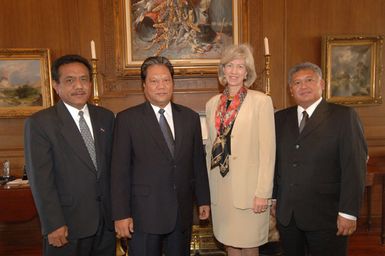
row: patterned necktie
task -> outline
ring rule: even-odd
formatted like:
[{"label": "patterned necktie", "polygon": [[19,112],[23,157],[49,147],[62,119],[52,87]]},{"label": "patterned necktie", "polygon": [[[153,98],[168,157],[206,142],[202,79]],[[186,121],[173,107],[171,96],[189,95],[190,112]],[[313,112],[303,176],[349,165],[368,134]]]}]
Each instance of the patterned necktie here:
[{"label": "patterned necktie", "polygon": [[299,127],[299,132],[300,134],[303,130],[309,117],[307,112],[305,111],[303,111],[302,114],[303,114]]},{"label": "patterned necktie", "polygon": [[94,142],[91,132],[84,118],[84,113],[83,111],[79,111],[79,113],[78,113],[80,117],[79,122],[80,131],[88,151],[96,170],[97,170],[96,154]]},{"label": "patterned necktie", "polygon": [[164,115],[165,110],[163,109],[159,109],[160,118],[159,119],[159,124],[169,149],[172,156],[174,157],[174,150],[175,144],[171,130],[166,119]]}]

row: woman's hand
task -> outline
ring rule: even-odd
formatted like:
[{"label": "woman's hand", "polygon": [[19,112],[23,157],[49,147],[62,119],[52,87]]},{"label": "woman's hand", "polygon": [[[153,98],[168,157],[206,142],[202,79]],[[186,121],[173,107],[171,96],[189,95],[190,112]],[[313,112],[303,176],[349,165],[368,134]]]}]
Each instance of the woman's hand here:
[{"label": "woman's hand", "polygon": [[268,208],[268,199],[264,198],[260,198],[255,196],[254,198],[253,207],[253,211],[256,213],[261,213],[265,212]]}]

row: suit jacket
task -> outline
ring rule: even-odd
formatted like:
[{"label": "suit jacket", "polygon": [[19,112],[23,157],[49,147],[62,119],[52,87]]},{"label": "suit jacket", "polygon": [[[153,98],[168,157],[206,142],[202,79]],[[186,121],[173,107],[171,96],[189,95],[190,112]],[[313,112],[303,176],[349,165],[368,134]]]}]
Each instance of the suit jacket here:
[{"label": "suit jacket", "polygon": [[293,215],[299,227],[305,230],[335,229],[338,212],[341,212],[358,217],[361,204],[365,180],[367,149],[361,124],[355,111],[351,108],[326,102],[322,100],[308,121],[303,131],[299,135],[297,112],[297,107],[292,107],[276,113],[276,131],[277,145],[275,183],[274,193],[277,199],[277,219],[284,225],[288,225]]},{"label": "suit jacket", "polygon": [[100,218],[104,216],[107,227],[113,228],[110,211],[110,174],[109,170],[111,155],[112,139],[114,116],[112,112],[103,108],[92,105],[88,105],[94,136],[98,170],[97,173],[77,126],[63,102],[59,101],[56,105],[35,114],[25,121],[25,153],[26,167],[37,210],[40,218],[43,236],[64,225],[69,226],[69,239],[76,239],[94,235],[100,222]]},{"label": "suit jacket", "polygon": [[112,165],[112,207],[113,219],[116,220],[133,217],[135,230],[140,230],[147,233],[162,234],[171,232],[175,226],[178,211],[184,228],[188,228],[192,224],[193,204],[194,196],[198,205],[210,205],[210,200],[206,167],[205,163],[199,115],[193,111],[180,105],[172,104],[173,118],[175,134],[175,158],[172,157],[162,133],[156,116],[149,101],[118,113],[116,120],[114,139]]},{"label": "suit jacket", "polygon": [[[271,98],[260,92],[249,90],[234,123],[231,135],[231,155],[229,161],[229,170],[235,174],[232,177],[232,195],[234,207],[242,209],[252,208],[254,195],[261,198],[271,198],[272,194],[275,156],[275,140],[274,117],[273,107]],[[209,136],[206,144],[207,158],[212,203],[216,204],[217,193],[216,191],[217,183],[222,182],[222,177],[214,174],[214,172],[219,172],[218,168],[211,170],[211,155],[212,145],[217,136],[217,132],[215,126],[215,114],[218,107],[219,101],[221,95],[216,95],[208,101],[206,105],[207,125],[209,128]]]}]

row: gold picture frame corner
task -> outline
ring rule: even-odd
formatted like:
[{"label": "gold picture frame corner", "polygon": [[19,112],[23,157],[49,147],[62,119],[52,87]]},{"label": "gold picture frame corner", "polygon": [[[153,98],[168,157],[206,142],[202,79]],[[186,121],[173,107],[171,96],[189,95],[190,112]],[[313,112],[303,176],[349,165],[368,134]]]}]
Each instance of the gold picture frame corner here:
[{"label": "gold picture frame corner", "polygon": [[[148,43],[140,41],[143,45],[143,49],[139,47],[140,50],[133,50],[136,39],[144,37],[147,38],[147,34],[138,36],[134,28],[134,22],[138,21],[137,10],[141,8],[135,1],[135,8],[133,7],[134,1],[130,0],[114,0],[114,12],[115,38],[115,58],[118,72],[120,76],[138,76],[140,73],[140,66],[145,58],[155,54],[156,50],[152,49],[146,49]],[[192,53],[186,57],[179,54],[177,50],[170,50],[170,56],[163,55],[168,57],[173,64],[176,75],[187,76],[193,76],[205,74],[212,74],[216,73],[220,57],[219,55],[208,59],[203,58],[199,59]],[[232,30],[230,38],[232,38],[232,43],[237,44],[241,42],[247,42],[248,38],[247,19],[247,4],[248,0],[231,0],[232,8],[231,19],[232,17]],[[149,22],[154,13],[149,11],[143,11],[139,20],[143,20],[148,16],[147,21]],[[162,1],[156,8],[157,12],[161,7]],[[146,31],[142,33],[150,33],[151,26]],[[155,27],[163,26],[163,23],[158,23]],[[195,24],[189,24],[195,29]],[[216,8],[211,6],[209,8]],[[136,43],[140,45],[137,41]],[[162,2],[166,3],[167,1]]]},{"label": "gold picture frame corner", "polygon": [[322,68],[325,84],[324,96],[327,101],[340,104],[349,105],[361,106],[377,104],[382,104],[382,89],[381,85],[383,69],[382,57],[383,35],[327,35],[322,38]]},{"label": "gold picture frame corner", "polygon": [[29,116],[38,111],[53,105],[53,93],[50,68],[51,64],[50,59],[50,48],[0,48],[0,118],[20,118]]}]

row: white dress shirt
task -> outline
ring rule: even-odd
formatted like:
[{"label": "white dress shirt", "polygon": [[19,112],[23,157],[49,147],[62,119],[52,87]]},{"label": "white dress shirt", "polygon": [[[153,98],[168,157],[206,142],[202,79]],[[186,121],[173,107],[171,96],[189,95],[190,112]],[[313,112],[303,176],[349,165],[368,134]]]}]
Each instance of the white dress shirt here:
[{"label": "white dress shirt", "polygon": [[[173,119],[171,103],[170,101],[163,109],[165,110],[164,115],[171,130],[174,139],[175,141],[175,135]],[[156,106],[152,104],[151,105],[156,115],[158,122],[159,122],[160,115],[159,112],[160,107]]]},{"label": "white dress shirt", "polygon": [[76,124],[80,132],[79,119],[80,119],[79,112],[79,111],[83,111],[84,114],[83,115],[88,126],[91,132],[92,137],[94,138],[93,132],[92,125],[88,108],[87,104],[85,104],[83,108],[80,110],[64,102],[65,105],[70,113]]},{"label": "white dress shirt", "polygon": [[320,99],[315,102],[306,109],[298,105],[297,109],[298,125],[299,126],[303,116],[303,111],[306,111],[308,115],[309,119],[311,117],[316,108],[322,100],[322,96]]}]

